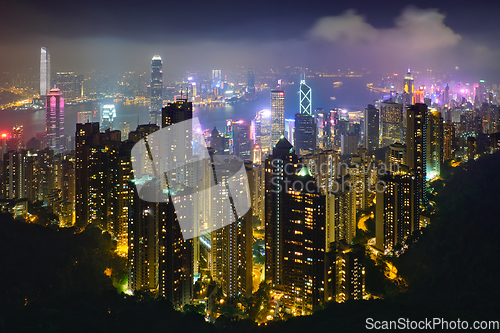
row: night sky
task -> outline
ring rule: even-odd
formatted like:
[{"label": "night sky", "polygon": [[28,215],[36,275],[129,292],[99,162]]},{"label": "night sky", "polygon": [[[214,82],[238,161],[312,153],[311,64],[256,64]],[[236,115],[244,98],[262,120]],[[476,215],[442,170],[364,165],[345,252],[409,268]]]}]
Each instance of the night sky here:
[{"label": "night sky", "polygon": [[152,54],[163,55],[165,69],[184,67],[194,70],[233,66],[256,67],[286,65],[306,67],[365,68],[380,71],[399,71],[404,68],[451,70],[458,66],[461,70],[484,72],[500,69],[500,1],[486,5],[471,1],[418,1],[418,5],[396,1],[295,1],[176,1],[142,2],[136,1],[30,1],[23,0],[3,2],[0,17],[0,70],[37,66],[39,47],[46,46],[50,51],[54,70],[147,70]]}]

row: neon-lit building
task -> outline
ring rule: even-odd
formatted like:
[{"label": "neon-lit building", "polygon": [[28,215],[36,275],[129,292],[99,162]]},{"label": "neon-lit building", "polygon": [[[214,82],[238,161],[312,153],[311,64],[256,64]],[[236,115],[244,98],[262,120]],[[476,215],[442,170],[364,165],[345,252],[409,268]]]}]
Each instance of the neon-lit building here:
[{"label": "neon-lit building", "polygon": [[312,91],[310,87],[306,84],[305,79],[305,75],[301,75],[300,86],[300,114],[303,115],[303,114],[312,115]]},{"label": "neon-lit building", "polygon": [[57,88],[55,88],[50,90],[46,100],[46,125],[47,145],[50,149],[54,150],[56,154],[64,151],[63,141],[64,133],[64,100],[61,91]]}]

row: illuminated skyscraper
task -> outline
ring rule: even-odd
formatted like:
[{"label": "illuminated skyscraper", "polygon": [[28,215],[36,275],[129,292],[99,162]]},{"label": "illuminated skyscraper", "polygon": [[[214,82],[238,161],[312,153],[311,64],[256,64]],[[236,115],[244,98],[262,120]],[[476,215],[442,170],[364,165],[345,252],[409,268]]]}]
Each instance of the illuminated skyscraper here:
[{"label": "illuminated skyscraper", "polygon": [[152,59],[151,70],[151,78],[150,87],[151,91],[150,104],[150,124],[160,125],[161,121],[160,118],[163,105],[163,85],[162,64],[162,60],[159,55],[155,55]]},{"label": "illuminated skyscraper", "polygon": [[379,144],[379,110],[374,107],[371,103],[367,108],[364,109],[364,146],[370,152],[378,148]]},{"label": "illuminated skyscraper", "polygon": [[64,100],[61,93],[59,89],[55,88],[50,90],[46,100],[46,125],[47,145],[50,149],[54,150],[56,154],[63,152],[64,148],[63,142],[64,132]]},{"label": "illuminated skyscraper", "polygon": [[402,142],[403,140],[402,134],[403,128],[403,104],[391,102],[393,101],[391,100],[385,101],[380,104],[380,147],[385,147],[396,142]]},{"label": "illuminated skyscraper", "polygon": [[380,178],[387,184],[385,190],[377,189],[376,200],[376,247],[383,252],[398,250],[405,240],[411,233],[419,228],[419,220],[418,199],[415,195],[417,181],[413,175],[406,172],[401,172],[400,174],[394,175],[388,174]]},{"label": "illuminated skyscraper", "polygon": [[316,147],[316,125],[313,116],[309,114],[305,113],[301,114],[295,114],[294,145],[298,153],[302,154],[313,151]]},{"label": "illuminated skyscraper", "polygon": [[106,104],[102,106],[101,115],[101,126],[100,130],[103,131],[107,129],[109,129],[113,130],[114,128],[114,120],[116,117],[116,112],[115,105],[111,104]]},{"label": "illuminated skyscraper", "polygon": [[436,111],[430,111],[428,115],[427,134],[427,157],[426,168],[427,166],[426,174],[427,180],[431,179],[437,176],[440,176],[440,167],[443,157],[443,120],[440,112]]},{"label": "illuminated skyscraper", "polygon": [[265,163],[265,202],[266,206],[265,219],[265,276],[266,280],[272,287],[280,290],[284,293],[283,300],[286,309],[294,314],[309,314],[314,306],[321,304],[324,297],[324,281],[325,217],[325,198],[315,185],[307,188],[307,184],[314,184],[314,180],[305,166],[299,170],[298,157],[292,150],[292,145],[283,137],[274,147],[272,155],[268,156]]},{"label": "illuminated skyscraper", "polygon": [[212,80],[213,94],[217,96],[221,94],[221,87],[222,83],[221,74],[221,70],[212,70]]},{"label": "illuminated skyscraper", "polygon": [[449,160],[453,158],[453,148],[455,137],[455,130],[456,130],[454,125],[449,119],[443,126],[443,162]]},{"label": "illuminated skyscraper", "polygon": [[254,121],[255,127],[255,144],[259,145],[260,149],[261,149],[262,153],[268,153],[271,149],[271,120],[272,118],[270,110],[262,110],[257,113]]},{"label": "illuminated skyscraper", "polygon": [[50,55],[48,51],[47,51],[45,47],[41,47],[40,69],[40,96],[45,96],[49,93],[51,84],[51,78],[50,59]]},{"label": "illuminated skyscraper", "polygon": [[364,262],[365,250],[363,246],[359,244],[353,245],[349,245],[345,242],[339,242],[337,245],[335,271],[336,269],[336,291],[335,300],[338,302],[344,302],[348,300],[363,300],[365,282],[364,275],[365,271],[364,266]]},{"label": "illuminated skyscraper", "polygon": [[284,91],[278,90],[272,90],[271,93],[271,146],[273,147],[281,138],[284,134],[284,125],[285,127],[284,116],[285,112],[284,107],[284,103],[285,95]]},{"label": "illuminated skyscraper", "polygon": [[300,86],[300,114],[303,115],[303,114],[312,115],[312,92],[310,87],[306,84],[305,79],[305,75],[301,75]]},{"label": "illuminated skyscraper", "polygon": [[248,79],[247,86],[247,93],[252,94],[256,93],[255,92],[255,77],[252,69],[249,69],[248,72],[248,76],[247,81]]},{"label": "illuminated skyscraper", "polygon": [[3,183],[3,187],[2,191],[5,199],[21,199],[26,197],[26,192],[27,188],[25,183],[26,179],[26,151],[21,150],[19,151],[12,151],[8,152],[3,155],[3,169],[1,170],[3,177],[2,181]]},{"label": "illuminated skyscraper", "polygon": [[411,173],[414,172],[416,179],[415,196],[417,194],[419,206],[422,208],[426,207],[427,203],[425,192],[426,186],[427,156],[427,120],[428,114],[427,105],[423,104],[416,104],[407,108],[407,124],[406,147],[406,163]]},{"label": "illuminated skyscraper", "polygon": [[409,69],[408,68],[408,73],[405,75],[404,80],[403,102],[403,103],[405,107],[414,104],[413,100],[414,96],[414,80],[412,75]]}]

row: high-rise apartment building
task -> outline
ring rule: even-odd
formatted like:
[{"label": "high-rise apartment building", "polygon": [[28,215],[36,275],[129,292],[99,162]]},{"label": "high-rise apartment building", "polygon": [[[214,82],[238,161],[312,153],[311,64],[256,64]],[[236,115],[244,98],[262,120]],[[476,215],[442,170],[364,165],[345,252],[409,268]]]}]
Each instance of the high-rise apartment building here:
[{"label": "high-rise apartment building", "polygon": [[364,141],[364,146],[370,153],[379,147],[379,110],[374,107],[371,103],[367,108],[364,109],[364,138],[363,143]]},{"label": "high-rise apartment building", "polygon": [[437,176],[440,176],[440,170],[441,162],[443,159],[443,119],[440,112],[436,111],[431,111],[428,113],[427,136],[427,149],[426,176],[427,180],[431,179]]},{"label": "high-rise apartment building", "polygon": [[403,104],[399,103],[395,103],[391,100],[381,102],[380,107],[380,147],[385,147],[396,142],[403,142],[404,139],[402,134],[403,132]]},{"label": "high-rise apartment building", "polygon": [[407,108],[407,124],[406,147],[406,164],[411,172],[414,172],[416,179],[415,193],[418,197],[418,203],[417,207],[424,208],[427,206],[426,194],[425,193],[426,188],[427,156],[427,132],[428,114],[427,105],[423,104],[415,104]]}]

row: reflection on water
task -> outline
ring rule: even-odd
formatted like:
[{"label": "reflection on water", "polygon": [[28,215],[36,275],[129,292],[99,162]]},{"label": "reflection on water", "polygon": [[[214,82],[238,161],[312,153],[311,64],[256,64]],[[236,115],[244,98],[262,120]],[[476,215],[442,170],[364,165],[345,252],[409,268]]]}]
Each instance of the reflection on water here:
[{"label": "reflection on water", "polygon": [[[307,82],[312,88],[313,109],[322,108],[326,110],[338,107],[347,109],[351,111],[361,110],[369,104],[381,97],[379,93],[371,91],[366,88],[366,82],[373,82],[373,77],[349,78],[342,78],[342,84],[333,85],[339,78],[317,78],[308,78]],[[241,101],[233,104],[220,107],[194,107],[194,116],[199,118],[202,125],[206,128],[212,128],[216,126],[219,131],[224,131],[225,119],[242,120],[250,120],[254,118],[257,111],[270,108],[270,90],[265,90],[257,93],[257,99],[250,101]],[[0,133],[9,132],[16,125],[24,125],[24,143],[37,133],[45,132],[45,110],[33,111],[27,110],[23,111],[19,110],[7,109],[0,112]],[[138,123],[145,124],[149,122],[148,105],[125,105],[121,103],[115,103],[117,114],[114,125],[115,129],[119,129],[119,122],[129,122],[131,130],[135,129]],[[74,137],[77,119],[77,112],[82,111],[91,111],[94,106],[92,102],[65,107],[65,134]],[[295,84],[283,87],[285,94],[285,118],[293,118],[295,113],[299,112],[299,80]],[[334,95],[336,99],[329,99]]]}]

